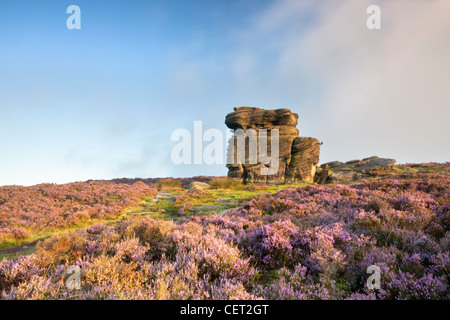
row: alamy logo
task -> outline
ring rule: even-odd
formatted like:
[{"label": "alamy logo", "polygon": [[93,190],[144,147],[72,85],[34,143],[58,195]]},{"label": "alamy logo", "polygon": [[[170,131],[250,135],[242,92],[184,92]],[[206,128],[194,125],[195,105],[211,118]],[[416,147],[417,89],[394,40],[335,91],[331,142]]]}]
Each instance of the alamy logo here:
[{"label": "alamy logo", "polygon": [[67,19],[66,24],[67,28],[70,30],[77,29],[81,29],[81,11],[79,6],[75,5],[71,5],[67,8],[66,13],[71,14]]},{"label": "alamy logo", "polygon": [[75,265],[70,265],[66,271],[66,276],[68,276],[65,283],[67,288],[70,290],[76,290],[81,289],[81,271],[80,267]]},{"label": "alamy logo", "polygon": [[[226,134],[228,145],[226,160],[227,165],[261,164],[261,175],[272,175],[277,173],[279,165],[278,161],[279,155],[279,129],[260,129],[257,131],[253,129],[241,130],[243,129],[235,129]],[[195,121],[193,135],[186,129],[178,129],[174,130],[171,136],[171,141],[179,143],[173,147],[171,154],[171,159],[174,164],[223,164],[224,160],[224,136],[219,129],[209,129],[203,132],[202,121]],[[209,142],[204,148],[203,144],[204,142]]]},{"label": "alamy logo", "polygon": [[371,30],[377,29],[381,29],[381,10],[379,6],[375,5],[371,5],[366,9],[367,14],[371,14],[367,19],[366,24],[368,29]]},{"label": "alamy logo", "polygon": [[367,269],[367,274],[371,274],[368,278],[366,283],[369,290],[377,290],[381,288],[381,270],[379,266],[375,265],[370,265]]}]

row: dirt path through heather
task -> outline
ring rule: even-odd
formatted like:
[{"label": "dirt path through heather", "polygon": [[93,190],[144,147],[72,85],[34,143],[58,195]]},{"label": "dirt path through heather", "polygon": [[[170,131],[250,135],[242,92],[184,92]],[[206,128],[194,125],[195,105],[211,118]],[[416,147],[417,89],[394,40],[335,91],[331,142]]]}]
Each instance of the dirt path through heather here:
[{"label": "dirt path through heather", "polygon": [[38,241],[42,240],[44,239],[40,239],[40,240],[32,241],[34,242],[24,244],[17,246],[4,249],[0,249],[0,255],[10,255],[14,254],[28,251],[35,248],[37,244]]},{"label": "dirt path through heather", "polygon": [[[0,249],[0,256],[6,256],[29,251],[35,248],[37,244],[39,241],[47,239],[48,237],[31,242],[16,246],[3,249]],[[159,199],[164,198],[170,197],[173,195],[170,193],[158,193],[154,200],[157,200],[154,202],[159,202]],[[149,211],[147,212],[143,212],[131,213],[129,214],[139,215],[148,214],[153,212]]]},{"label": "dirt path through heather", "polygon": [[[45,237],[31,242],[16,246],[3,249],[0,249],[0,256],[8,256],[20,253],[25,253],[33,250],[36,246],[39,241],[47,239],[49,237]],[[156,204],[162,201],[167,200],[172,202],[173,204],[175,195],[173,193],[165,192],[158,192],[152,201],[152,203]],[[219,204],[227,203],[232,204],[231,208],[229,207],[222,210],[216,214],[222,215],[239,206],[239,202],[236,202],[236,200],[231,198],[220,198]],[[195,213],[203,210],[220,209],[219,205],[206,205],[204,206],[200,205],[195,208]],[[151,214],[156,211],[151,211],[145,210],[143,211],[135,212],[131,212],[126,215],[142,215]],[[268,192],[262,192],[259,194],[264,194]],[[85,229],[84,227],[80,229]]]}]

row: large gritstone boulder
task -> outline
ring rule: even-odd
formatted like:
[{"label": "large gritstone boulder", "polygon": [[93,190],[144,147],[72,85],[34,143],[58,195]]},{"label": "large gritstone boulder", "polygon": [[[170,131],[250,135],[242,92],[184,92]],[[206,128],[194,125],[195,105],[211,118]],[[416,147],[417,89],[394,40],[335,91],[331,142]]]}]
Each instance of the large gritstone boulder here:
[{"label": "large gritstone boulder", "polygon": [[233,134],[229,141],[227,152],[228,177],[241,180],[245,183],[262,183],[313,182],[316,167],[319,162],[320,145],[317,139],[311,138],[299,137],[299,132],[297,128],[298,114],[292,112],[288,109],[267,110],[251,107],[238,107],[226,116],[225,124],[232,130]]}]

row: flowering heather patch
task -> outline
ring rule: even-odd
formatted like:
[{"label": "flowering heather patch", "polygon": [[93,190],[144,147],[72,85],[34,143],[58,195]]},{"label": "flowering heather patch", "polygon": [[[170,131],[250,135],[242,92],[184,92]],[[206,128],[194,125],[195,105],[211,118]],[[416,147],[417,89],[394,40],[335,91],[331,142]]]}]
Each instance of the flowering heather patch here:
[{"label": "flowering heather patch", "polygon": [[450,168],[450,162],[440,163],[432,162],[428,162],[430,163],[408,163],[404,164],[404,166],[415,167],[439,167]]},{"label": "flowering heather patch", "polygon": [[58,185],[54,184],[43,184],[29,187],[13,186],[6,186],[0,187],[0,244],[9,240],[20,240],[45,231],[65,228],[80,225],[92,219],[108,219],[117,217],[125,208],[138,204],[141,198],[156,195],[156,190],[141,182],[137,182],[131,185],[102,181],[90,181]]},{"label": "flowering heather patch", "polygon": [[[222,215],[194,216],[184,219],[179,223],[154,220],[148,217],[123,221],[112,227],[98,225],[63,236],[55,236],[38,245],[36,254],[0,261],[0,290],[2,299],[284,299],[449,299],[450,236],[449,229],[450,216],[449,211],[450,204],[449,173],[413,173],[370,181],[366,180],[349,185],[311,186],[287,189],[251,201],[244,206]],[[81,290],[69,291],[64,284],[64,273],[68,266],[75,264],[81,268]],[[377,265],[381,271],[381,289],[375,290],[367,288],[367,267]]]}]

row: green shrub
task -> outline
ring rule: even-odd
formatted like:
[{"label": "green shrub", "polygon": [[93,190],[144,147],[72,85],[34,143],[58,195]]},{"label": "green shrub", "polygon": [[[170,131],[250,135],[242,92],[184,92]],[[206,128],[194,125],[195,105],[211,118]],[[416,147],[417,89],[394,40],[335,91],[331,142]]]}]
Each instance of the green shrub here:
[{"label": "green shrub", "polygon": [[157,185],[158,189],[181,189],[182,187],[181,181],[177,180],[173,178],[166,178],[158,181]]},{"label": "green shrub", "polygon": [[214,179],[208,182],[208,185],[209,183],[211,189],[240,189],[244,188],[244,186],[242,182],[238,180],[232,179],[222,178],[218,178],[220,179]]}]

